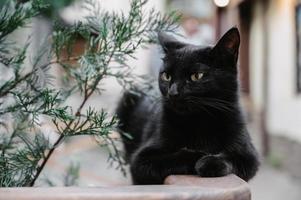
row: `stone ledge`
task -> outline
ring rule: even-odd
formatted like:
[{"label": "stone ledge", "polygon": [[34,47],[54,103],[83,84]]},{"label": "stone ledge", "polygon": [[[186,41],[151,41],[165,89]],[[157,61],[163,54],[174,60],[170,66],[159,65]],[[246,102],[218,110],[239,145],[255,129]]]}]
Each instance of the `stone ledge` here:
[{"label": "stone ledge", "polygon": [[165,185],[153,185],[131,186],[103,187],[53,187],[45,188],[47,187],[25,188],[0,188],[0,200],[122,200],[183,200],[188,200],[192,199],[197,200],[251,200],[251,194],[247,183],[241,179],[234,175],[228,175],[230,176],[215,178],[203,178],[192,176],[170,176],[166,178]]}]

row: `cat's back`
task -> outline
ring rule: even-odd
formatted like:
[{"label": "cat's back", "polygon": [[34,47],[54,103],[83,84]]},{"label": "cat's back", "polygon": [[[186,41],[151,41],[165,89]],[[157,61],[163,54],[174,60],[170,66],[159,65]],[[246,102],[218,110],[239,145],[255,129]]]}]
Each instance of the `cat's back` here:
[{"label": "cat's back", "polygon": [[142,93],[125,92],[117,108],[116,113],[119,120],[118,126],[119,132],[128,133],[125,135],[130,135],[130,138],[124,137],[123,135],[123,140],[127,154],[131,154],[138,148],[142,141],[146,140],[151,135],[148,133],[154,132],[154,129],[156,129],[156,125],[160,117],[160,112],[161,108],[159,100],[155,98]]}]

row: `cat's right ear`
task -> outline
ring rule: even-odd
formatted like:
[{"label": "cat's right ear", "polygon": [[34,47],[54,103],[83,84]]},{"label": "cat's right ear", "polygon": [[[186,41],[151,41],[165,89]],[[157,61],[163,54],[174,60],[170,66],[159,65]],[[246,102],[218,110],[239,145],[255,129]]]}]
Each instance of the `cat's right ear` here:
[{"label": "cat's right ear", "polygon": [[172,52],[174,50],[181,48],[185,46],[185,44],[178,41],[173,37],[163,32],[159,32],[158,34],[158,38],[159,42],[162,47],[163,51],[166,53]]},{"label": "cat's right ear", "polygon": [[239,30],[235,27],[233,27],[225,33],[215,46],[213,49],[214,50],[218,52],[220,54],[230,54],[236,61],[237,59],[239,50],[240,42],[240,37]]}]

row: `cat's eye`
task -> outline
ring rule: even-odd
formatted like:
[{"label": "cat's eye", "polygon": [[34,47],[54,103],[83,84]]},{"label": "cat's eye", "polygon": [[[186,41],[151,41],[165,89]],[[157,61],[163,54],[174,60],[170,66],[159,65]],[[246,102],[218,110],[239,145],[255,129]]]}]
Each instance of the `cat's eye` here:
[{"label": "cat's eye", "polygon": [[196,81],[200,80],[203,76],[203,73],[199,72],[197,73],[192,74],[190,78],[191,78],[192,81]]},{"label": "cat's eye", "polygon": [[161,74],[161,78],[163,81],[167,81],[167,82],[171,81],[171,77],[168,73],[164,72]]}]

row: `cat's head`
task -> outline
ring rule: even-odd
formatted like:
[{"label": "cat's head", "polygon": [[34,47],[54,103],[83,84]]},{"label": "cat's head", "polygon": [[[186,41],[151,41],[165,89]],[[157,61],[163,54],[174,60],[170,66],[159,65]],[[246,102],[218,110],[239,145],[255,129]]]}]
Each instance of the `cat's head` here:
[{"label": "cat's head", "polygon": [[[183,113],[196,112],[200,111],[202,106],[208,104],[209,107],[224,102],[230,102],[237,99],[237,90],[238,86],[237,79],[237,63],[240,40],[239,32],[237,28],[233,28],[226,32],[214,47],[201,47],[183,43],[168,35],[163,33],[159,33],[159,41],[164,52],[163,65],[159,74],[159,87],[167,106],[176,111]],[[217,102],[215,104],[209,103],[215,101]]]}]

